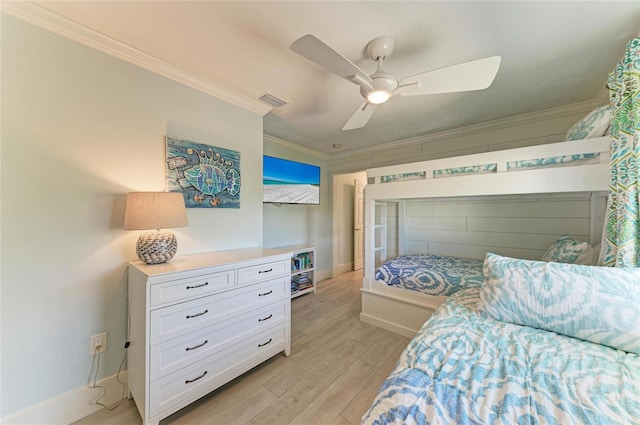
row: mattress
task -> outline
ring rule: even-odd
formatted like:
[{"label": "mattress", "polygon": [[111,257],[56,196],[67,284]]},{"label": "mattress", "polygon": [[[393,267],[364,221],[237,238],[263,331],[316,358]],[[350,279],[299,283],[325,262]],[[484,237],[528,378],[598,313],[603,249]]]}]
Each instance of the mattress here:
[{"label": "mattress", "polygon": [[449,298],[424,325],[402,354],[395,369],[381,387],[372,405],[362,418],[364,424],[640,424],[640,356],[589,342],[538,329],[499,322],[476,312],[479,288],[472,288],[458,292]]},{"label": "mattress", "polygon": [[472,287],[479,287],[483,281],[483,261],[481,260],[424,254],[400,256],[384,263],[376,271],[375,276],[376,280],[383,281],[388,285],[417,291],[436,296],[449,296],[462,289]]}]

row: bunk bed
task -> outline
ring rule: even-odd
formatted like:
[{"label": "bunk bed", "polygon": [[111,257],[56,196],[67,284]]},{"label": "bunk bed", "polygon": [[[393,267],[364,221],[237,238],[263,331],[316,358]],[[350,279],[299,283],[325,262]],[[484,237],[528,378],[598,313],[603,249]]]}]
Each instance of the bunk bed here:
[{"label": "bunk bed", "polygon": [[[416,291],[406,286],[390,284],[383,281],[384,275],[393,272],[377,269],[386,261],[406,254],[406,233],[403,229],[404,208],[413,201],[429,199],[438,201],[455,199],[533,195],[542,194],[549,196],[570,196],[588,193],[591,205],[589,241],[593,246],[600,240],[603,223],[603,214],[608,188],[609,136],[527,147],[376,168],[367,170],[368,185],[365,190],[365,265],[362,291],[362,305],[361,320],[412,338],[433,312],[457,289],[476,288],[482,283],[481,279],[471,279],[454,290],[434,291]],[[388,209],[391,204],[397,209],[397,228],[398,248],[392,251],[386,244],[389,231]],[[475,275],[481,268],[484,253],[476,255]],[[396,264],[390,269],[403,269]]]},{"label": "bunk bed", "polygon": [[[609,137],[588,139],[368,170],[369,184],[365,191],[365,273],[362,292],[362,320],[412,338],[389,377],[383,383],[361,422],[366,425],[408,424],[440,424],[521,423],[640,424],[640,269],[594,267],[597,249],[591,250],[589,259],[576,255],[569,261],[546,259],[555,254],[553,244],[541,259],[521,259],[489,253],[469,264],[460,259],[437,256],[443,280],[452,277],[453,284],[421,288],[414,283],[394,285],[392,280],[404,278],[404,263],[415,257],[387,255],[389,204],[397,205],[398,240],[403,240],[403,209],[414,199],[433,199],[438,202],[457,197],[485,197],[548,194],[560,197],[590,194],[589,241],[597,244],[602,234],[604,206],[608,189]],[[482,271],[482,281],[476,280],[478,262]],[[462,266],[458,272],[452,272],[447,265]],[[403,241],[394,253],[403,254]],[[562,235],[555,243],[573,239]],[[471,276],[466,283],[462,276],[466,271]]]}]

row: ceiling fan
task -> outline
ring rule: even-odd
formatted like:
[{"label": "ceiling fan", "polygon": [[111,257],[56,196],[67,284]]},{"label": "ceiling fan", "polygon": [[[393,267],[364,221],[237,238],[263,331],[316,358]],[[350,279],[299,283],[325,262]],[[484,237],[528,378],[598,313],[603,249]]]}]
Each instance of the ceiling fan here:
[{"label": "ceiling fan", "polygon": [[377,63],[377,71],[369,75],[339,53],[311,34],[307,34],[293,42],[290,46],[291,50],[323,68],[351,82],[360,86],[360,93],[365,99],[344,126],[343,130],[361,128],[369,121],[378,104],[382,104],[395,95],[408,96],[467,91],[484,89],[490,86],[496,76],[501,60],[501,56],[494,56],[421,73],[400,79],[382,70],[383,61],[391,55],[394,47],[394,40],[389,37],[378,37],[367,44],[367,55]]}]

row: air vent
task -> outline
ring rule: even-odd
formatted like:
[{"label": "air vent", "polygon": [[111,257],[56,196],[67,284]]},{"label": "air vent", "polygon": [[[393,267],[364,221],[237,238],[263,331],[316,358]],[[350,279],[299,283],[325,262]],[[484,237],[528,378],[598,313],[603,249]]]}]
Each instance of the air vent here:
[{"label": "air vent", "polygon": [[276,108],[280,107],[288,103],[274,96],[268,93],[267,93],[262,96],[258,99]]}]

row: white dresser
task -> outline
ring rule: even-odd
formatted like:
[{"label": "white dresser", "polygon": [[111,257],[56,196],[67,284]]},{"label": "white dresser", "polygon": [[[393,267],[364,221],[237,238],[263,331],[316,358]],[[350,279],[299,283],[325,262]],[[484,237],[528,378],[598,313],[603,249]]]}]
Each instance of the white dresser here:
[{"label": "white dresser", "polygon": [[290,307],[291,261],[292,252],[265,248],[244,249],[180,256],[165,264],[147,265],[138,261],[129,264],[128,284],[130,325],[129,336],[130,345],[127,352],[129,390],[134,399],[145,424],[156,424],[164,418],[280,352],[288,356],[290,351]]}]

